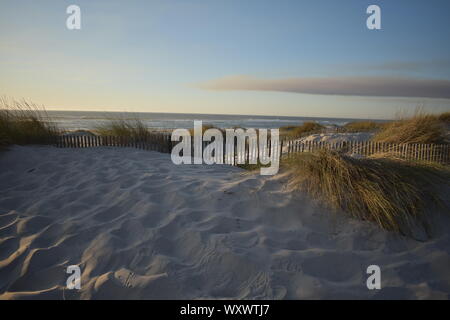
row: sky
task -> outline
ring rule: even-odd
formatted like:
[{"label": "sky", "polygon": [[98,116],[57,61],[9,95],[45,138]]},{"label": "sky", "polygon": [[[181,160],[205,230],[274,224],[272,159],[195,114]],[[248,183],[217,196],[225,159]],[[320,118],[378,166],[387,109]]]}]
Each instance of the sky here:
[{"label": "sky", "polygon": [[[369,118],[383,119],[414,111],[419,107],[430,112],[450,111],[450,0],[419,1],[415,0],[204,0],[52,0],[0,0],[0,95],[19,99],[24,98],[46,106],[50,110],[71,110],[196,113]],[[81,8],[81,30],[69,30],[66,26],[66,8],[73,3]],[[381,30],[369,30],[366,25],[368,6],[374,4],[381,8]]]}]

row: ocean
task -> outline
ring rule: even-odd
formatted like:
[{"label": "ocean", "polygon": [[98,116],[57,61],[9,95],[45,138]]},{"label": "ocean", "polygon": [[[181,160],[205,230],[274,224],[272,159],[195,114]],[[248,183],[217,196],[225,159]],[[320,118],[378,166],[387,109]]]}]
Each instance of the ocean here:
[{"label": "ocean", "polygon": [[[291,125],[299,125],[306,121],[315,121],[325,125],[343,125],[349,122],[363,119],[339,118],[299,117],[275,116],[237,115],[203,114],[173,113],[153,113],[105,112],[82,111],[47,111],[51,121],[56,123],[60,129],[69,131],[82,130],[91,130],[113,119],[140,119],[147,127],[158,129],[192,128],[195,120],[202,120],[203,124],[207,124],[222,128],[231,128],[235,127],[252,128],[266,128],[268,129]],[[381,120],[376,120],[370,119],[374,121],[383,121]]]}]

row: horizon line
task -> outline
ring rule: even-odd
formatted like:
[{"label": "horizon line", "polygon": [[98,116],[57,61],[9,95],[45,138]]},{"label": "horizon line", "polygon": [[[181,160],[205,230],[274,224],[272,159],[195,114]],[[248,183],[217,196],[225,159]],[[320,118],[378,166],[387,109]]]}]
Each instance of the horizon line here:
[{"label": "horizon line", "polygon": [[137,113],[146,113],[163,114],[198,115],[224,116],[235,116],[262,117],[271,118],[275,117],[284,118],[310,118],[333,119],[358,120],[371,120],[380,121],[391,120],[395,120],[395,118],[380,118],[358,117],[351,117],[335,116],[337,117],[329,116],[313,116],[291,115],[272,115],[254,114],[222,113],[211,113],[189,112],[168,112],[146,111],[131,111],[95,110],[63,109],[51,109],[45,108],[45,111],[75,112],[93,112],[124,113],[130,113],[128,114]]}]

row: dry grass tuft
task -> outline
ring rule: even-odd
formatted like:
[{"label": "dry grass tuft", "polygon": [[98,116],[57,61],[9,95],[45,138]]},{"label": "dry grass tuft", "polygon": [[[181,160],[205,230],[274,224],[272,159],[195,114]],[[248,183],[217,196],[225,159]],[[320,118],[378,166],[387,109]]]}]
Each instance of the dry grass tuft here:
[{"label": "dry grass tuft", "polygon": [[440,114],[438,117],[439,120],[448,124],[450,123],[450,112],[447,112]]},{"label": "dry grass tuft", "polygon": [[417,231],[422,230],[430,237],[430,225],[425,212],[428,204],[435,203],[443,205],[444,201],[438,195],[438,191],[442,184],[448,184],[450,180],[450,174],[448,168],[403,162],[387,159],[356,159],[334,152],[323,150],[312,154],[301,154],[285,163],[292,174],[291,183],[300,189],[306,191],[315,198],[325,201],[332,208],[342,210],[348,213],[353,217],[374,222],[379,226],[387,230],[398,232],[405,235],[414,236]]},{"label": "dry grass tuft", "polygon": [[317,133],[322,131],[326,128],[324,126],[316,122],[312,122],[311,121],[307,122],[304,122],[302,125],[298,126],[288,126],[280,127],[280,136],[282,136],[290,138],[298,138],[303,136],[309,134]]},{"label": "dry grass tuft", "polygon": [[405,143],[430,144],[433,143],[437,144],[441,143],[445,143],[446,130],[444,122],[439,117],[446,118],[445,114],[440,116],[433,115],[420,112],[416,112],[415,116],[391,122],[385,125],[381,131],[374,136],[373,140],[377,142],[394,143],[400,144]]},{"label": "dry grass tuft", "polygon": [[342,131],[347,132],[370,132],[375,131],[381,129],[386,125],[385,123],[370,121],[357,121],[353,122],[350,122],[346,124],[342,127]]},{"label": "dry grass tuft", "polygon": [[101,136],[110,136],[123,137],[130,138],[138,140],[144,140],[149,137],[151,133],[142,121],[138,119],[127,120],[123,119],[112,119],[105,124],[100,125],[95,128],[94,132]]},{"label": "dry grass tuft", "polygon": [[28,102],[24,100],[20,101],[4,98],[0,98],[0,146],[6,146],[14,144],[24,145],[29,144],[51,144],[60,133],[56,125],[51,122],[44,108],[33,103]]}]

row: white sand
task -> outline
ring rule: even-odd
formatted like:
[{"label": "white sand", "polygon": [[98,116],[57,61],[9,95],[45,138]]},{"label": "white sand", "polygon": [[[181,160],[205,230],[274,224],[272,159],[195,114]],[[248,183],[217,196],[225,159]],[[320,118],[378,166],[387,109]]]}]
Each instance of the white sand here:
[{"label": "white sand", "polygon": [[[49,147],[13,147],[11,151],[0,153],[0,299],[21,298],[87,299],[91,298],[144,299],[187,298],[257,298],[292,299],[315,298],[450,298],[450,224],[441,222],[441,228],[432,241],[420,242],[391,234],[366,223],[331,214],[302,195],[284,188],[284,176],[266,177],[246,173],[240,169],[227,166],[176,166],[171,163],[170,155],[125,148],[60,149]],[[80,265],[82,270],[81,291],[64,289],[67,276],[64,268],[72,264]],[[368,290],[366,286],[366,267],[372,264],[380,265],[382,274],[382,290]]]},{"label": "white sand", "polygon": [[355,133],[327,133],[313,134],[297,140],[304,142],[324,142],[330,143],[353,142],[360,142],[370,140],[374,135],[374,133],[366,132],[359,132]]}]

